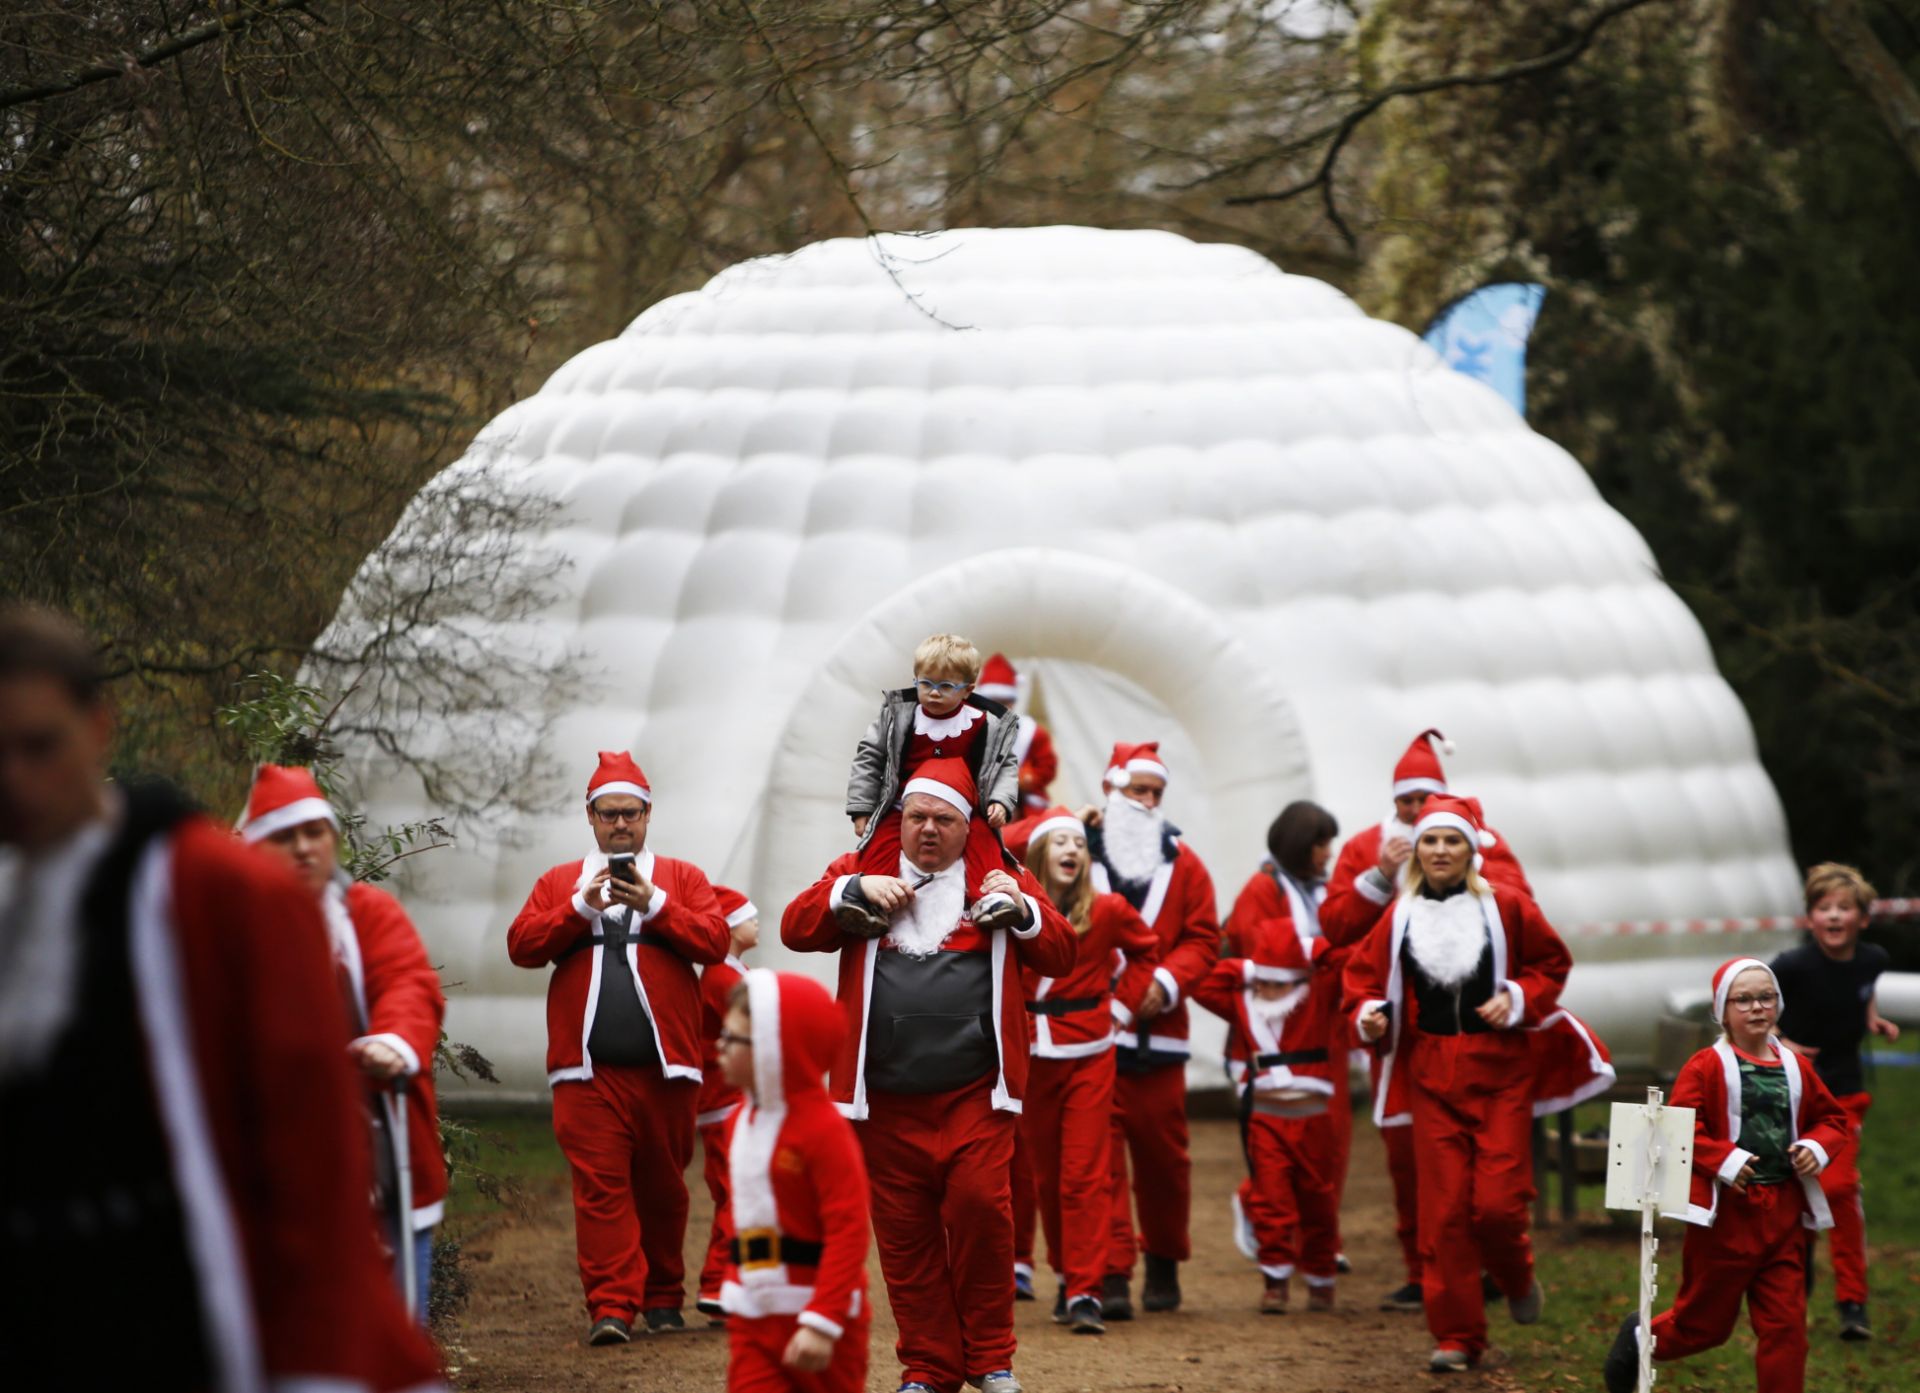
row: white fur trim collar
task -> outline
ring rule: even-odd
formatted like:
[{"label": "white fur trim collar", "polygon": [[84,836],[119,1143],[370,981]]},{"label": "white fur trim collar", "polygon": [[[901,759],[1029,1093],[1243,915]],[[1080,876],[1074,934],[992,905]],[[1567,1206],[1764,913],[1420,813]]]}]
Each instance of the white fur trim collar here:
[{"label": "white fur trim collar", "polygon": [[962,704],[951,716],[936,719],[928,717],[924,708],[916,705],[914,716],[914,732],[933,740],[951,739],[962,735],[978,721],[985,718],[986,713],[978,707]]}]

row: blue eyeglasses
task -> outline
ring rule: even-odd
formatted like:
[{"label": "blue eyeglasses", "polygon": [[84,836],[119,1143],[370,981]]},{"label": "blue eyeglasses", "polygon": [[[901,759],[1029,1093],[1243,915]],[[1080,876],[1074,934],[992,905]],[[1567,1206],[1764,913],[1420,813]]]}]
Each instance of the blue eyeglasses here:
[{"label": "blue eyeglasses", "polygon": [[974,684],[969,682],[935,681],[930,679],[916,678],[915,685],[920,691],[933,693],[944,697],[969,690]]}]

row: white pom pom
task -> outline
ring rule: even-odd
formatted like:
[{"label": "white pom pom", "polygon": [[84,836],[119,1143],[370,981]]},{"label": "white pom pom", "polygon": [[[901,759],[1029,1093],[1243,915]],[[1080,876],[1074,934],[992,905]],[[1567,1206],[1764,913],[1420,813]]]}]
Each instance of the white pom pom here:
[{"label": "white pom pom", "polygon": [[1440,738],[1440,751],[1443,755],[1452,756],[1455,752],[1455,743],[1443,736]]}]

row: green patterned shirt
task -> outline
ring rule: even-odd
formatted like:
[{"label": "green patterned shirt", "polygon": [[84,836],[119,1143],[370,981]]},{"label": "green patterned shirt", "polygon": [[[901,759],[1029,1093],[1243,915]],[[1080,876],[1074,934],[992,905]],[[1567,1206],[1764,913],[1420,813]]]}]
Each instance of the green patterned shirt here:
[{"label": "green patterned shirt", "polygon": [[1792,1143],[1790,1090],[1784,1067],[1777,1061],[1770,1064],[1757,1063],[1736,1051],[1741,1085],[1741,1129],[1736,1145],[1754,1155],[1754,1183],[1780,1183],[1793,1178],[1793,1168],[1787,1152]]}]

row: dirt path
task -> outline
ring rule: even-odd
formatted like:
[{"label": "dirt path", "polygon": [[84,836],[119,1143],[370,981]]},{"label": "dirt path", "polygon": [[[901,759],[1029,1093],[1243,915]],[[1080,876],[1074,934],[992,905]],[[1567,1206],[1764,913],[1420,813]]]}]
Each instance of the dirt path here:
[{"label": "dirt path", "polygon": [[[1425,1386],[1426,1331],[1419,1317],[1377,1312],[1378,1296],[1401,1280],[1381,1148],[1373,1127],[1357,1125],[1344,1238],[1355,1272],[1343,1281],[1335,1314],[1260,1318],[1255,1309],[1261,1284],[1256,1270],[1232,1246],[1227,1198],[1242,1172],[1235,1127],[1229,1120],[1197,1120],[1194,1125],[1195,1174],[1194,1261],[1183,1269],[1184,1309],[1112,1326],[1105,1338],[1073,1337],[1049,1321],[1050,1301],[1019,1305],[1016,1371],[1032,1393],[1116,1393],[1120,1390],[1243,1390],[1248,1393],[1379,1393]],[[688,1308],[689,1333],[593,1350],[582,1345],[586,1324],[574,1261],[572,1219],[564,1180],[543,1188],[536,1212],[527,1220],[506,1220],[470,1238],[476,1289],[449,1345],[455,1386],[470,1389],[718,1390],[724,1386],[726,1339]],[[870,1272],[876,1311],[869,1390],[890,1393],[897,1385],[893,1327],[876,1261]],[[698,1177],[696,1156],[688,1273],[694,1273],[712,1210]],[[1482,1388],[1505,1379],[1450,1381],[1448,1387]]]}]

